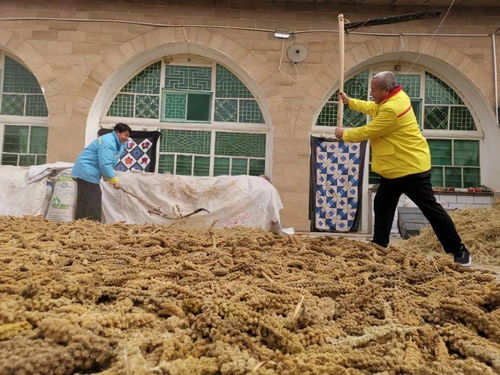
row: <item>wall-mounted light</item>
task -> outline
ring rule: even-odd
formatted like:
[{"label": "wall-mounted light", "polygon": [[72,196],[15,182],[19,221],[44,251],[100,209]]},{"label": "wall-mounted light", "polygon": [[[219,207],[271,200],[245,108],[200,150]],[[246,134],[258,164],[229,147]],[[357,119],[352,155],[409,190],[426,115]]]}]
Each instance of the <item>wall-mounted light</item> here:
[{"label": "wall-mounted light", "polygon": [[286,30],[277,30],[274,32],[274,36],[277,38],[284,39],[288,39],[290,36],[290,32]]}]

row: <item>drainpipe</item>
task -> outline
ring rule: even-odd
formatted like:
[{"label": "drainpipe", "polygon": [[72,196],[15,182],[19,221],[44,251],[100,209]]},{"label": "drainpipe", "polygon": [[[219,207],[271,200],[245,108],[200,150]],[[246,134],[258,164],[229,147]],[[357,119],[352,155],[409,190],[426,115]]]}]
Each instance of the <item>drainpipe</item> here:
[{"label": "drainpipe", "polygon": [[497,126],[500,126],[499,115],[498,91],[498,83],[497,66],[496,45],[496,33],[498,32],[498,28],[496,32],[492,34],[493,58],[494,78],[495,102],[495,111],[497,123]]}]

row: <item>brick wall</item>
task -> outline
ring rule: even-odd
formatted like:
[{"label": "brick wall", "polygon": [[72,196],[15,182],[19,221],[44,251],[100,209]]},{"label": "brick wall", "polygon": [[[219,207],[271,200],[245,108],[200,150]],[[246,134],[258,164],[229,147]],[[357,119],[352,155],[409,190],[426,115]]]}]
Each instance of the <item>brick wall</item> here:
[{"label": "brick wall", "polygon": [[[309,135],[316,116],[338,80],[337,33],[314,33],[298,34],[295,41],[309,48],[308,58],[298,65],[297,83],[292,81],[297,71],[286,61],[278,72],[282,43],[270,33],[252,31],[196,28],[166,28],[120,23],[31,20],[0,21],[0,48],[25,63],[38,79],[44,89],[49,111],[49,161],[73,161],[85,143],[85,130],[93,101],[106,80],[137,56],[173,45],[201,46],[222,56],[240,67],[250,78],[273,130],[272,179],[279,191],[285,206],[282,216],[284,224],[302,230],[309,228],[307,217],[309,180]],[[338,12],[342,12],[351,21],[422,10],[414,7],[354,6],[340,6],[329,3],[267,2],[245,0],[203,1],[144,1],[139,4],[133,1],[49,1],[19,0],[0,2],[0,17],[41,17],[103,19],[183,25],[189,24],[296,30],[336,29]],[[452,66],[472,81],[493,111],[494,99],[493,69],[490,38],[403,37],[403,44],[399,37],[376,37],[364,35],[349,35],[346,39],[346,71],[355,70],[358,65],[376,56],[405,52],[423,53]],[[498,8],[467,8],[454,8],[444,26],[440,29],[440,33],[493,33],[500,23]],[[376,32],[401,33],[432,33],[438,24],[438,20],[424,20],[403,24],[377,27]]]}]

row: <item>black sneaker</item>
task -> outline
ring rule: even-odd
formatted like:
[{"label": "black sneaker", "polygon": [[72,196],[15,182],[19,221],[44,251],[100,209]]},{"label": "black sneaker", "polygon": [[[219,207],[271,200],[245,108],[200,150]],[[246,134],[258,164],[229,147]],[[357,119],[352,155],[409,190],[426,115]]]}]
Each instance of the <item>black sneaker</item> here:
[{"label": "black sneaker", "polygon": [[458,253],[454,254],[454,262],[461,265],[462,266],[466,267],[470,267],[472,263],[472,258],[467,248],[463,245],[462,244],[461,248]]}]

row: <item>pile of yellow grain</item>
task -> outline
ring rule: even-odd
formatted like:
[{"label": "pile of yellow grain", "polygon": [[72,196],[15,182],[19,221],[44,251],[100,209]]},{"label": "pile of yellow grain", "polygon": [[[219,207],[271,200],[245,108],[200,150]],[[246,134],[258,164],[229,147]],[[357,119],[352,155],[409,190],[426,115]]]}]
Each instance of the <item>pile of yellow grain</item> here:
[{"label": "pile of yellow grain", "polygon": [[196,232],[160,226],[102,225],[86,221],[64,224],[51,223],[39,218],[4,218],[0,219],[0,374],[168,374],[172,375],[315,374],[496,374],[500,372],[500,286],[487,271],[463,269],[438,254],[432,257],[405,249],[382,249],[363,243],[333,238],[306,238],[278,235],[258,230],[231,230]]}]

